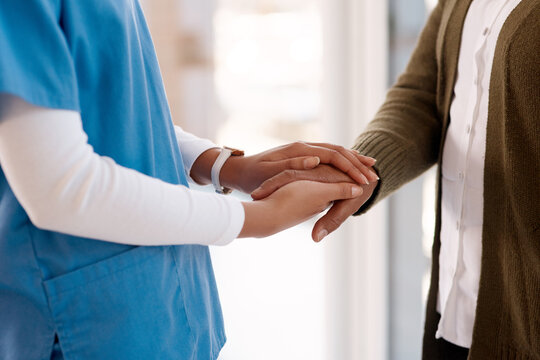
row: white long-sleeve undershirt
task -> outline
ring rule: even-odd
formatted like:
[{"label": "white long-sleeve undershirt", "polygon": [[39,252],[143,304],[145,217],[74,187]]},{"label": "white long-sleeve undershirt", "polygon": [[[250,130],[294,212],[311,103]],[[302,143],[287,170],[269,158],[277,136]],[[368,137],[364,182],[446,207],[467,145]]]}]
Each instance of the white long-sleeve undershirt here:
[{"label": "white long-sleeve undershirt", "polygon": [[209,149],[219,147],[214,143],[207,139],[203,139],[185,131],[180,127],[175,125],[174,127],[178,145],[182,156],[184,168],[186,172],[186,176],[190,177],[191,168],[198,157],[204,152]]},{"label": "white long-sleeve undershirt", "polygon": [[[111,158],[98,155],[88,143],[79,112],[41,108],[29,104],[19,98],[0,93],[0,164],[9,184],[18,200],[36,226],[43,229],[87,238],[132,245],[177,245],[182,244],[225,245],[235,239],[240,232],[244,221],[244,212],[242,204],[234,198],[191,190],[183,186],[170,184],[116,164]],[[216,145],[184,132],[177,127],[176,132],[187,173],[200,153]]]}]

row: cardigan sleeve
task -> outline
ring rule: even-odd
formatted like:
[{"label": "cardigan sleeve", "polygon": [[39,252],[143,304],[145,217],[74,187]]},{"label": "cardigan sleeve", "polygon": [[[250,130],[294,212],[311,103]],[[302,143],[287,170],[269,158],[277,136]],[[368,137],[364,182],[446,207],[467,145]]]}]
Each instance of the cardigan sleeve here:
[{"label": "cardigan sleeve", "polygon": [[443,5],[441,0],[431,14],[420,36],[416,47],[404,72],[388,92],[384,103],[366,129],[357,139],[354,146],[360,153],[377,159],[376,170],[380,177],[378,186],[369,201],[356,214],[363,213],[380,200],[384,198],[404,184],[418,176],[430,167],[437,161],[441,142],[442,122],[437,111],[437,85],[438,67],[436,57],[436,45]]}]

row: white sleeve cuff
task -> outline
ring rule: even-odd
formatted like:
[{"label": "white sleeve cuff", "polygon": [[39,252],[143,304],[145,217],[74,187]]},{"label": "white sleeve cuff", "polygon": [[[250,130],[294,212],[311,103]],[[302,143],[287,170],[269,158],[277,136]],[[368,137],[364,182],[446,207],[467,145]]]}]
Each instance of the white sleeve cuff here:
[{"label": "white sleeve cuff", "polygon": [[212,148],[219,148],[219,146],[207,139],[203,139],[196,136],[190,133],[186,132],[180,127],[175,125],[174,127],[178,145],[183,158],[183,162],[186,174],[188,178],[192,178],[190,176],[191,169],[194,163],[199,156],[204,152]]},{"label": "white sleeve cuff", "polygon": [[228,214],[229,220],[228,218],[229,225],[220,238],[211,245],[222,246],[229,244],[238,237],[242,229],[244,223],[245,217],[245,213],[244,208],[241,202],[235,198],[223,196],[227,201],[229,207],[229,211],[223,212]]}]

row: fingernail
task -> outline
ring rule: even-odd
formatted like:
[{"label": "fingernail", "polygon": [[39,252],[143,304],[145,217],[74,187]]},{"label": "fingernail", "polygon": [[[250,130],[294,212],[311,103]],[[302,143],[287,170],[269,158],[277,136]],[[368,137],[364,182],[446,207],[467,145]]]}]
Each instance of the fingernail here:
[{"label": "fingernail", "polygon": [[355,197],[356,197],[362,194],[363,191],[362,188],[355,186],[353,186],[352,189],[352,196]]},{"label": "fingernail", "polygon": [[375,158],[369,157],[368,158],[374,163],[378,162],[377,161]]},{"label": "fingernail", "polygon": [[320,162],[320,158],[318,157],[312,157],[304,160],[303,164],[304,166],[304,168],[312,168],[318,166]]},{"label": "fingernail", "polygon": [[328,231],[325,229],[320,230],[317,234],[317,242],[319,242],[323,239],[328,235]]},{"label": "fingernail", "polygon": [[370,183],[366,176],[362,175],[362,177],[364,184],[369,185]]},{"label": "fingernail", "polygon": [[380,179],[376,173],[375,172],[370,170],[370,174],[373,181],[379,180]]}]

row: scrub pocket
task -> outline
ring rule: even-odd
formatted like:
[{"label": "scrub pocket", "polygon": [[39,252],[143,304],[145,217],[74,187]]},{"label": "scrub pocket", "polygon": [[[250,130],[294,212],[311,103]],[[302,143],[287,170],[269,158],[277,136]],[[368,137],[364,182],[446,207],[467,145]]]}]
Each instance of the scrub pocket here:
[{"label": "scrub pocket", "polygon": [[47,281],[43,284],[48,296],[63,354],[66,360],[87,359],[193,359],[196,343],[186,313],[186,305],[171,247],[140,247]]}]

